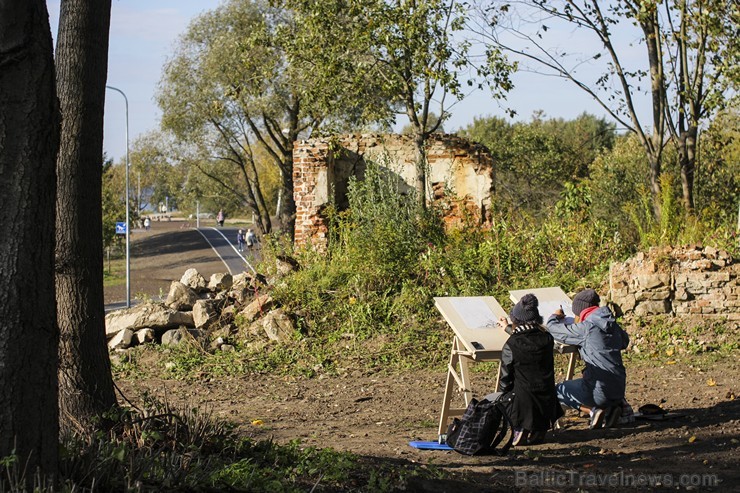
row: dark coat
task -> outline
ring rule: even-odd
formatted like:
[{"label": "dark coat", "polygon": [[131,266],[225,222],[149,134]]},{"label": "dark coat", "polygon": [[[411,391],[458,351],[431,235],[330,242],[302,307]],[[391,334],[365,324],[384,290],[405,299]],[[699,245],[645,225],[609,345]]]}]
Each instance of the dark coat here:
[{"label": "dark coat", "polygon": [[514,427],[532,431],[545,431],[551,428],[555,422],[563,413],[555,391],[553,350],[554,342],[552,335],[538,328],[535,328],[516,333],[511,336],[502,349],[501,372],[498,391],[503,392],[514,391],[514,398],[509,411]]}]

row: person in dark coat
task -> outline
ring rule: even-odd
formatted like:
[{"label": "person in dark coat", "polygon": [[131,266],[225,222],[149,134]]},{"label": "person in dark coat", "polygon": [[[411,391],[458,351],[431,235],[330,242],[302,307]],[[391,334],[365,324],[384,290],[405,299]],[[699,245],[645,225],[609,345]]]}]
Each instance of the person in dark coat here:
[{"label": "person in dark coat", "polygon": [[[553,338],[542,326],[543,319],[538,311],[538,299],[532,294],[527,294],[515,305],[510,314],[512,325],[510,337],[503,347],[498,391],[503,393],[514,392],[510,407],[510,415],[515,430],[514,445],[534,445],[543,441],[547,432],[563,414],[555,391],[553,350],[554,344]],[[506,324],[503,319],[500,324]]]}]

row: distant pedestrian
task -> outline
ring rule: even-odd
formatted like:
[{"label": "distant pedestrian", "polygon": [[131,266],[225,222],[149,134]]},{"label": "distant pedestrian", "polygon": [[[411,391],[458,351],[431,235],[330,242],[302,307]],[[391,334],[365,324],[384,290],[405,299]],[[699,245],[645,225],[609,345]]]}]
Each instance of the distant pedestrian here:
[{"label": "distant pedestrian", "polygon": [[225,219],[225,214],[223,210],[224,209],[220,209],[217,215],[217,222],[219,226],[223,227]]},{"label": "distant pedestrian", "polygon": [[245,240],[247,246],[250,251],[256,246],[258,242],[258,238],[254,232],[250,227],[247,231]]},{"label": "distant pedestrian", "polygon": [[244,251],[245,237],[243,229],[239,229],[237,235],[237,243],[239,253]]},{"label": "distant pedestrian", "polygon": [[144,228],[147,232],[150,229],[151,225],[151,221],[149,217],[147,216],[144,220]]}]

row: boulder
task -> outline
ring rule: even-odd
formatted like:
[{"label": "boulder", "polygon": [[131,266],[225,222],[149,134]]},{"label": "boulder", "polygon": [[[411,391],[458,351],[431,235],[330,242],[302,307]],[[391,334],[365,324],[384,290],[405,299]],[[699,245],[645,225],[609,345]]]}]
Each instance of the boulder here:
[{"label": "boulder", "polygon": [[183,337],[183,331],[179,329],[174,329],[166,331],[162,336],[161,343],[164,346],[171,346],[178,345],[181,341]]},{"label": "boulder", "polygon": [[239,283],[234,285],[227,293],[227,297],[233,300],[240,305],[249,299],[250,299],[253,294],[253,291],[250,287],[243,283]]},{"label": "boulder", "polygon": [[224,339],[228,339],[232,334],[235,330],[235,326],[232,324],[228,324],[215,330],[210,333],[210,337],[213,339],[221,338]]},{"label": "boulder", "polygon": [[181,311],[191,310],[193,305],[198,299],[198,295],[193,289],[179,281],[172,281],[169,292],[165,302],[167,306],[175,310],[183,310]]},{"label": "boulder", "polygon": [[645,301],[638,304],[634,309],[634,313],[639,316],[644,316],[666,314],[671,312],[671,307],[670,300],[663,300],[661,301]]},{"label": "boulder", "polygon": [[161,344],[165,346],[172,346],[181,344],[185,340],[192,338],[190,337],[197,339],[203,336],[203,332],[197,329],[189,329],[185,327],[179,327],[181,328],[169,330],[162,335]]},{"label": "boulder", "polygon": [[193,320],[195,328],[205,328],[218,317],[218,308],[219,302],[216,300],[212,300],[200,300],[196,301],[193,307]]},{"label": "boulder", "polygon": [[220,337],[216,337],[218,338],[213,339],[209,345],[209,350],[214,351],[220,349],[222,345],[223,346],[225,342],[224,338]]},{"label": "boulder", "polygon": [[134,345],[140,345],[149,342],[153,342],[155,339],[155,332],[150,328],[145,328],[139,330],[135,332],[132,341]]},{"label": "boulder", "polygon": [[232,287],[233,283],[233,278],[231,274],[227,273],[214,273],[211,277],[208,285],[208,289],[212,291],[220,291],[227,290]]},{"label": "boulder", "polygon": [[276,265],[277,271],[279,275],[286,275],[296,271],[300,269],[300,264],[293,258],[289,256],[285,255],[277,255],[276,258]]},{"label": "boulder", "polygon": [[270,340],[281,342],[287,342],[292,340],[295,329],[293,322],[283,309],[279,308],[270,312],[264,317],[262,325],[265,333]]},{"label": "boulder", "polygon": [[250,323],[257,319],[262,314],[271,309],[275,304],[273,298],[268,294],[264,294],[255,297],[253,301],[238,314],[245,318],[247,323]]},{"label": "boulder", "polygon": [[111,349],[126,349],[132,346],[132,340],[134,336],[134,331],[127,329],[125,329],[120,331],[112,338],[108,342],[108,347]]},{"label": "boulder", "polygon": [[180,281],[183,284],[191,288],[197,293],[201,292],[206,291],[207,287],[207,283],[204,277],[195,269],[191,267],[191,269],[186,270]]},{"label": "boulder", "polygon": [[115,311],[107,314],[105,318],[106,330],[106,336],[110,338],[122,330],[127,329],[134,331],[144,328],[149,328],[163,330],[180,326],[180,325],[193,326],[193,318],[190,312],[177,311],[158,303],[145,303],[126,309]]}]

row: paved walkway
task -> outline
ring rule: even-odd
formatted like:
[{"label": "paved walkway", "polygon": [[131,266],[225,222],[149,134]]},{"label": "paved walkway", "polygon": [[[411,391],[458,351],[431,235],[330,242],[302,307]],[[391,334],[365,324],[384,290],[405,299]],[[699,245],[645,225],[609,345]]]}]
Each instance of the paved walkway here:
[{"label": "paved walkway", "polygon": [[256,272],[249,260],[255,260],[245,248],[245,252],[239,252],[236,245],[237,228],[223,228],[210,227],[206,228],[199,228],[198,231],[210,245],[216,254],[224,263],[231,274],[236,274],[244,271],[245,267],[254,273]]}]

